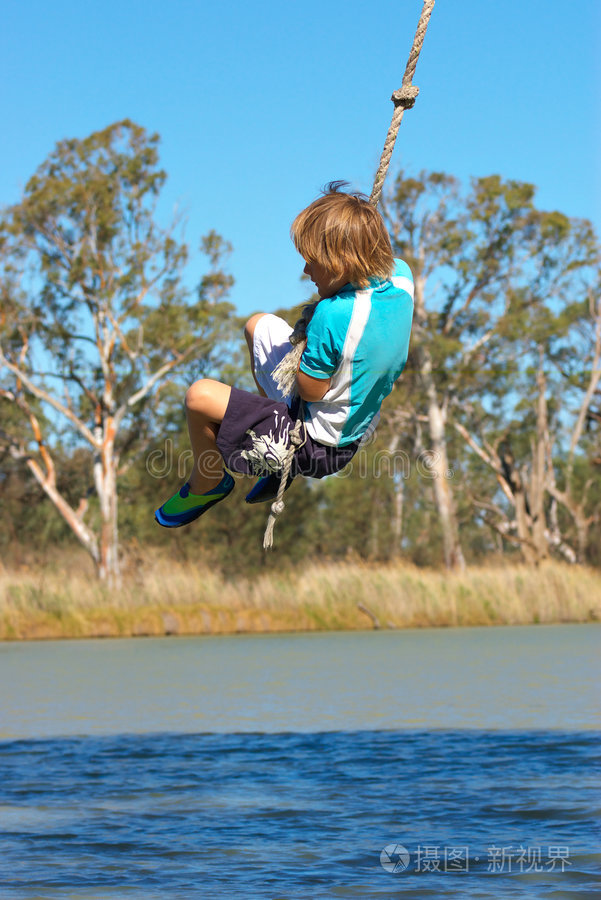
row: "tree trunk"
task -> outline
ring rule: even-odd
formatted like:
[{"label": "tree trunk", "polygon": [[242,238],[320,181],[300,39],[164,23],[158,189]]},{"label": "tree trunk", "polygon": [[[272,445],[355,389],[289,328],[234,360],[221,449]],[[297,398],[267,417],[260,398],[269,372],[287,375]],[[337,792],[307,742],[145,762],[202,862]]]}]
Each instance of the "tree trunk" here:
[{"label": "tree trunk", "polygon": [[548,557],[548,549],[546,517],[545,512],[545,498],[547,478],[546,465],[546,448],[549,442],[547,416],[546,381],[542,366],[542,354],[541,363],[537,376],[538,397],[537,402],[537,426],[535,443],[532,449],[532,468],[530,490],[530,513],[532,525],[532,539],[538,562]]},{"label": "tree trunk", "polygon": [[399,442],[399,435],[394,433],[388,445],[388,452],[391,464],[390,469],[390,473],[393,484],[393,508],[391,520],[391,538],[390,557],[397,560],[401,554],[401,548],[403,521],[404,499],[404,472],[398,472],[395,463],[395,454],[398,448]]},{"label": "tree trunk", "polygon": [[[528,565],[535,565],[538,561],[537,549],[532,538],[531,529],[531,519],[528,502],[523,482],[522,476],[515,470],[512,474],[511,485],[514,501],[516,519],[517,533],[523,558]],[[504,456],[504,463],[507,458]]]},{"label": "tree trunk", "polygon": [[112,587],[120,585],[120,571],[118,547],[118,531],[117,462],[114,445],[115,431],[112,417],[107,416],[104,422],[96,428],[97,437],[102,440],[102,449],[96,456],[94,463],[94,474],[96,491],[99,499],[101,519],[99,557],[97,570],[100,580],[105,581]]},{"label": "tree trunk", "polygon": [[377,490],[373,490],[370,499],[370,519],[368,553],[368,558],[372,560],[377,560],[380,555],[380,521],[382,514],[382,507],[380,498]]},{"label": "tree trunk", "polygon": [[67,502],[61,495],[56,487],[55,475],[53,466],[45,475],[36,460],[30,458],[26,461],[28,467],[41,487],[70,527],[82,545],[91,556],[96,566],[99,567],[100,557],[98,545],[95,534],[84,524],[80,515]]},{"label": "tree trunk", "polygon": [[433,371],[432,358],[425,342],[425,328],[427,324],[427,318],[425,306],[425,279],[422,273],[415,277],[415,336],[417,344],[416,353],[418,371],[427,399],[427,415],[432,457],[429,473],[434,480],[434,496],[442,531],[444,560],[446,568],[464,570],[465,562],[460,542],[454,501],[450,481],[451,474],[448,459],[445,431],[445,414],[438,399]]},{"label": "tree trunk", "polygon": [[404,495],[404,482],[402,477],[395,477],[394,482],[394,505],[392,523],[392,541],[391,556],[395,559],[399,558],[401,554],[401,548],[403,521]]},{"label": "tree trunk", "polygon": [[427,415],[432,455],[429,470],[433,479],[434,496],[442,531],[444,560],[446,568],[464,570],[465,562],[459,538],[458,526],[450,480],[451,475],[449,466],[445,433],[445,418],[444,413],[438,401],[432,370],[432,362],[430,354],[424,346],[419,345],[417,355],[420,375],[427,397]]}]

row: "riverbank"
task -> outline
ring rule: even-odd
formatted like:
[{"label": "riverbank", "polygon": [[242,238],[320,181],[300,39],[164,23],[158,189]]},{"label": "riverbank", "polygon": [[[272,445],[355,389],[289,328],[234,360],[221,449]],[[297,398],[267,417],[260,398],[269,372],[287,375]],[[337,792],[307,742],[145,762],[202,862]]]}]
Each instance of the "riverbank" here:
[{"label": "riverbank", "polygon": [[551,562],[534,569],[521,566],[470,568],[461,574],[421,569],[407,565],[323,564],[302,569],[229,580],[214,572],[157,558],[147,560],[136,571],[126,575],[119,591],[105,588],[79,568],[71,566],[0,572],[0,640],[234,633],[526,624],[601,621],[601,571]]}]

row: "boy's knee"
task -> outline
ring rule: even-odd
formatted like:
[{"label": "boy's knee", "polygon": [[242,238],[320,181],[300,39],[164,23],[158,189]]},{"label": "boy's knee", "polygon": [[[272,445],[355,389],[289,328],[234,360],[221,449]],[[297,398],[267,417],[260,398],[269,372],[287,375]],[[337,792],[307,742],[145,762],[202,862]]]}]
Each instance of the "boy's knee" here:
[{"label": "boy's knee", "polygon": [[264,313],[257,313],[250,317],[246,323],[244,327],[244,334],[247,342],[251,347],[253,342],[254,332],[255,328],[259,320],[266,314]]},{"label": "boy's knee", "polygon": [[207,400],[212,396],[212,386],[214,383],[212,379],[200,379],[192,384],[188,389],[185,396],[185,407],[198,412],[202,412]]}]

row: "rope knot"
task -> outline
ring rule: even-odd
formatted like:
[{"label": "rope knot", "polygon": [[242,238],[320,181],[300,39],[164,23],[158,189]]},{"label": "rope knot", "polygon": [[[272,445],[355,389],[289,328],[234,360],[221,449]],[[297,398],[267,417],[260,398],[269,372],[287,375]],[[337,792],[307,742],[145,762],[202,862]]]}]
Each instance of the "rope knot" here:
[{"label": "rope knot", "polygon": [[390,99],[394,102],[395,106],[401,106],[405,109],[409,109],[413,107],[419,93],[419,87],[410,84],[403,85],[400,89],[394,91]]},{"label": "rope knot", "polygon": [[276,517],[280,515],[284,511],[285,507],[284,501],[280,500],[275,500],[271,505],[271,513]]},{"label": "rope knot", "polygon": [[286,507],[283,498],[287,486],[293,459],[297,450],[304,445],[307,439],[307,435],[301,411],[299,408],[299,417],[295,423],[294,427],[289,433],[289,444],[283,462],[277,495],[271,506],[265,531],[263,545],[265,551],[273,546],[273,533],[276,520]]},{"label": "rope knot", "polygon": [[302,434],[299,428],[295,427],[290,433],[290,442],[293,447],[297,449],[301,447],[305,444],[306,440],[306,434]]}]

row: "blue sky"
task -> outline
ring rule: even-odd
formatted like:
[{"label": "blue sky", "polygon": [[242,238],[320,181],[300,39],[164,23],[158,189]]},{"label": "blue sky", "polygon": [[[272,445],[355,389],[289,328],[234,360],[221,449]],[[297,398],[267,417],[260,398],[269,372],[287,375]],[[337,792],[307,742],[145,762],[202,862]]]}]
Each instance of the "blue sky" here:
[{"label": "blue sky", "polygon": [[[194,247],[205,232],[214,227],[235,246],[229,267],[237,282],[232,297],[241,313],[295,304],[308,293],[299,280],[302,264],[289,239],[289,223],[327,181],[341,177],[369,193],[392,111],[390,93],[400,85],[422,0],[376,0],[371,4],[349,0],[307,0],[303,3],[187,0],[130,0],[23,2],[5,2],[0,47],[3,139],[0,143],[0,204],[15,202],[30,175],[62,137],[82,137],[126,116],[162,136],[161,161],[169,176],[160,211],[165,223],[176,207],[187,212],[187,238]],[[591,219],[601,230],[601,183],[599,160],[601,141],[601,1],[595,0],[437,0],[415,80],[421,91],[415,108],[405,116],[391,165],[416,173],[422,168],[446,171],[462,178],[495,173],[537,184],[540,206]],[[204,266],[199,255],[193,257],[188,280],[196,281]]]}]

